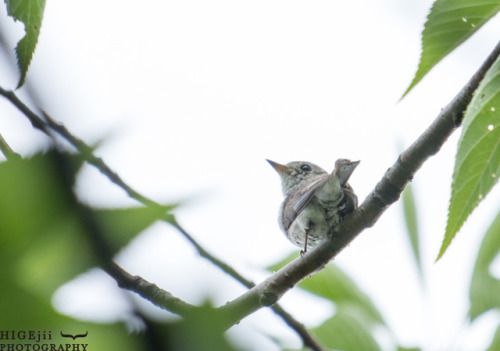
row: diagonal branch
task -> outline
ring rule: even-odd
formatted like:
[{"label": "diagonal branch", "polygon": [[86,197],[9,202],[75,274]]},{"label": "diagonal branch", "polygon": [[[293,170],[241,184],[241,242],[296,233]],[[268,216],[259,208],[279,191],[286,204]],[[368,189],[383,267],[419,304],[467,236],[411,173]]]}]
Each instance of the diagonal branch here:
[{"label": "diagonal branch", "polygon": [[114,278],[120,288],[132,291],[161,308],[181,316],[185,315],[198,307],[190,304],[171,294],[171,293],[160,288],[155,284],[151,283],[139,276],[133,276],[113,261],[110,260],[105,270],[110,276]]},{"label": "diagonal branch", "polygon": [[373,226],[386,209],[397,200],[405,187],[424,162],[431,156],[437,153],[452,133],[461,125],[464,113],[474,93],[487,71],[500,56],[500,41],[485,61],[469,81],[455,97],[439,114],[433,122],[416,141],[401,154],[391,168],[389,168],[374,189],[356,211],[329,232],[331,239],[309,251],[303,256],[296,259],[261,283],[234,300],[219,308],[220,312],[225,316],[228,327],[236,323],[241,319],[264,306],[272,306],[289,290],[306,277],[323,267],[351,242],[358,235],[365,229]]},{"label": "diagonal branch", "polygon": [[[18,98],[15,93],[0,87],[0,93],[24,114],[30,121],[34,128],[38,129],[50,137],[54,137],[51,131],[54,131],[65,139],[79,151],[86,161],[96,167],[113,183],[120,187],[130,196],[146,206],[161,210],[163,206],[141,194],[124,182],[118,174],[109,168],[101,158],[95,156],[91,147],[82,140],[70,133],[65,126],[52,119],[47,113],[43,112],[45,120],[40,117]],[[179,299],[162,289],[138,276],[133,276],[114,263],[110,261],[103,265],[103,269],[116,280],[120,287],[133,291],[160,307],[181,315],[196,306],[190,305]],[[174,216],[163,211],[162,220],[174,226],[196,249],[200,256],[208,260],[248,288],[253,288],[256,284],[244,277],[228,264],[208,252],[175,220]],[[320,343],[308,332],[305,326],[296,320],[277,304],[271,308],[302,338],[304,346],[316,351],[324,350]]]}]

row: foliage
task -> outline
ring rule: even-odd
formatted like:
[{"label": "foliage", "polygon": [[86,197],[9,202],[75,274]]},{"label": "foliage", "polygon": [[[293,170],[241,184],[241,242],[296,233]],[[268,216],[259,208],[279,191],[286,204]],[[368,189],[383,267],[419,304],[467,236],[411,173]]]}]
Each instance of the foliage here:
[{"label": "foliage", "polygon": [[16,53],[20,77],[17,88],[21,87],[24,83],[30,63],[32,59],[37,43],[40,32],[45,4],[45,0],[5,0],[8,12],[11,17],[22,22],[25,28],[25,35],[18,43],[16,49]]},{"label": "foliage", "polygon": [[[38,154],[28,159],[12,160],[0,164],[0,272],[0,280],[4,288],[0,290],[0,299],[4,301],[0,315],[0,324],[15,330],[23,330],[27,329],[61,331],[71,334],[90,332],[84,342],[96,349],[108,349],[135,350],[140,349],[142,335],[128,335],[125,325],[100,325],[78,321],[57,313],[51,305],[51,297],[57,288],[97,264],[98,260],[79,218],[64,188],[65,182],[57,165],[58,160],[53,151],[46,154]],[[145,208],[92,210],[107,234],[112,252],[116,252],[135,236],[156,221],[158,215]],[[75,171],[81,163],[81,158],[72,156]],[[59,341],[65,343],[64,339]]]},{"label": "foliage", "polygon": [[490,272],[490,267],[494,260],[500,253],[500,212],[491,225],[484,237],[477,256],[470,286],[470,306],[469,315],[472,320],[476,319],[479,315],[491,309],[495,309],[500,310],[500,280],[494,277]]},{"label": "foliage", "polygon": [[[462,133],[458,146],[455,163],[447,226],[442,245],[437,258],[441,258],[462,225],[478,204],[488,193],[497,182],[500,171],[500,131],[498,127],[500,123],[500,59],[491,68],[475,93],[474,98],[469,105],[464,119]],[[422,35],[422,51],[419,66],[414,78],[403,97],[441,60],[473,34],[500,10],[500,1],[496,0],[477,1],[471,0],[437,0],[433,5],[427,19]]]},{"label": "foliage", "polygon": [[[306,279],[299,283],[298,287],[332,303],[335,308],[335,313],[322,324],[312,330],[322,343],[332,349],[347,350],[380,350],[380,347],[372,335],[374,328],[388,328],[381,314],[367,295],[358,287],[354,281],[335,264],[330,263],[327,267],[309,279]],[[278,270],[296,258],[297,254],[293,254],[267,268],[270,271]]]},{"label": "foliage", "polygon": [[414,194],[412,185],[410,183],[403,192],[402,197],[403,212],[408,236],[410,241],[414,256],[420,273],[422,273],[421,259],[420,254],[419,239],[418,218],[416,202]]},{"label": "foliage", "polygon": [[422,35],[422,51],[418,68],[414,78],[410,85],[404,93],[403,97],[440,61],[472,35],[500,10],[500,2],[496,0],[487,0],[483,1],[469,0],[437,0],[434,3],[428,16]]},{"label": "foliage", "polygon": [[500,176],[500,60],[497,60],[484,78],[468,108],[465,116],[456,156],[448,218],[445,236],[438,258],[442,256],[457,232],[475,207],[482,201],[497,182]]},{"label": "foliage", "polygon": [[[184,321],[173,324],[161,324],[148,321],[149,339],[145,341],[142,334],[128,335],[123,324],[99,325],[75,320],[57,313],[50,304],[51,297],[57,288],[79,274],[101,263],[72,197],[72,182],[83,159],[77,156],[71,156],[73,167],[69,181],[60,171],[56,151],[38,154],[28,159],[13,159],[0,165],[0,280],[9,289],[0,289],[0,300],[7,301],[0,314],[0,324],[8,325],[10,329],[41,329],[60,330],[75,334],[89,330],[89,338],[85,340],[96,349],[136,350],[149,343],[169,344],[175,349],[199,349],[230,350],[230,346],[217,330],[217,318],[210,306],[205,306],[186,317]],[[500,60],[496,61],[477,90],[464,117],[462,132],[458,145],[453,175],[447,227],[438,259],[442,256],[465,221],[498,181],[500,174]],[[391,330],[374,304],[348,276],[332,263],[325,270],[299,283],[299,288],[329,301],[335,308],[334,314],[311,332],[330,348],[346,350],[380,350],[381,346],[373,335],[375,329],[383,329],[392,335]],[[432,6],[422,33],[422,53],[416,74],[403,96],[409,93],[435,65],[471,36],[500,10],[500,0],[437,0]],[[484,237],[476,262],[470,286],[470,317],[472,322],[485,311],[500,309],[500,282],[488,270],[500,251],[500,213]],[[98,225],[107,236],[103,239],[114,254],[142,231],[158,219],[158,213],[143,207],[120,209],[90,209]],[[17,88],[23,85],[36,47],[42,22],[45,0],[6,0],[8,15],[24,23],[25,35],[17,44],[16,53],[20,75]],[[403,206],[407,230],[415,261],[421,271],[417,209],[412,188],[408,186],[403,195]],[[500,341],[500,326],[493,337],[489,350],[499,349]],[[268,269],[275,270],[293,259],[289,257]],[[399,346],[398,350],[417,350]]]}]

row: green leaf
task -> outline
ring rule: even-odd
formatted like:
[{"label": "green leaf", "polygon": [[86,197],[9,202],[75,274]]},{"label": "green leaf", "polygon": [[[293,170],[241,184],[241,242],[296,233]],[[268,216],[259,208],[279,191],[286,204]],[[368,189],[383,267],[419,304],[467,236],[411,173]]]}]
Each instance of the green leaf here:
[{"label": "green leaf", "polygon": [[500,176],[500,59],[497,60],[487,73],[477,90],[465,114],[461,136],[459,140],[454,169],[448,218],[445,235],[437,260],[442,256],[456,234],[473,210],[497,182]]},{"label": "green leaf", "polygon": [[114,209],[101,209],[95,210],[96,220],[105,234],[107,243],[110,244],[113,254],[117,252],[129,242],[133,238],[163,216],[166,210],[175,208],[175,205],[163,206],[162,210],[154,209],[147,207],[141,207]]},{"label": "green leaf", "polygon": [[[68,195],[71,189],[64,189],[66,183],[62,179],[59,168],[54,166],[55,158],[53,152],[45,155],[36,155],[30,159],[16,160],[0,163],[0,247],[6,251],[0,255],[0,266],[9,269],[20,285],[26,285],[25,288],[43,299],[50,299],[54,291],[65,282],[96,265],[98,261],[72,200]],[[126,245],[128,241],[157,220],[160,212],[147,208],[131,208],[101,210],[93,211],[96,219],[102,230],[113,254]]]},{"label": "green leaf", "polygon": [[221,314],[216,311],[210,303],[206,303],[198,309],[191,311],[185,315],[183,320],[170,326],[171,332],[169,336],[169,350],[189,350],[224,351],[234,351],[235,349],[226,338],[222,332],[223,328],[221,328],[224,322]]},{"label": "green leaf", "polygon": [[[71,334],[82,334],[88,331],[87,338],[78,339],[74,343],[89,344],[87,349],[104,350],[117,349],[127,351],[147,349],[143,334],[130,334],[123,324],[97,324],[78,321],[58,313],[51,304],[52,295],[56,288],[95,263],[94,255],[79,224],[72,200],[68,195],[68,189],[63,188],[73,185],[65,179],[56,163],[62,159],[51,152],[43,155],[36,155],[29,159],[14,159],[0,164],[0,280],[2,287],[0,291],[1,310],[0,317],[0,325],[7,330],[30,330],[51,332],[51,339],[48,344],[65,345],[74,341],[60,337],[60,332]],[[112,248],[116,250],[131,237],[154,220],[154,216],[144,213],[142,209],[114,210],[98,211],[98,219],[116,241]],[[7,343],[4,338],[2,344],[36,344],[25,340],[11,340]],[[82,162],[73,155],[71,161],[77,166]],[[124,221],[118,225],[117,221]],[[124,237],[114,238],[119,235]]]},{"label": "green leaf", "polygon": [[486,351],[495,351],[500,350],[500,326],[499,326],[496,331],[493,337],[493,339],[491,343]]},{"label": "green leaf", "polygon": [[421,351],[421,348],[417,347],[406,348],[406,347],[399,346],[397,350],[398,351]]},{"label": "green leaf", "polygon": [[404,215],[405,222],[408,236],[413,250],[414,255],[420,274],[422,273],[421,259],[420,254],[419,242],[418,219],[416,204],[413,192],[413,187],[409,183],[403,192],[402,196],[402,200]]},{"label": "green leaf", "polygon": [[275,272],[279,270],[289,263],[300,256],[298,252],[294,252],[292,253],[280,261],[276,262],[276,263],[269,266],[266,269],[271,272]]},{"label": "green leaf", "polygon": [[360,315],[362,315],[367,326],[379,324],[385,324],[381,315],[367,295],[361,291],[354,281],[337,266],[330,262],[327,267],[313,277],[304,279],[298,286],[316,295],[323,297],[332,301],[337,305],[337,308],[348,306],[351,311],[357,310]]},{"label": "green leaf", "polygon": [[[381,325],[385,325],[383,318],[377,309],[366,294],[362,292],[352,279],[337,266],[331,263],[324,269],[310,278],[306,278],[298,284],[299,287],[316,295],[327,299],[335,303],[338,308],[348,308],[352,311],[357,310],[358,314],[363,316],[366,326]],[[268,268],[270,271],[276,271],[294,259],[298,255],[294,253],[278,263]]]},{"label": "green leaf", "polygon": [[491,309],[500,309],[500,281],[491,275],[489,270],[490,266],[494,260],[500,253],[500,212],[492,223],[483,239],[477,256],[471,281],[469,294],[470,302],[470,308],[469,313],[471,320],[475,319],[481,314]]},{"label": "green leaf", "polygon": [[[379,326],[387,327],[380,313],[365,293],[338,267],[330,262],[325,269],[309,278],[305,279],[298,284],[299,287],[311,293],[329,300],[336,305],[336,314],[320,326],[312,330],[322,343],[333,349],[346,350],[380,350],[379,346],[371,335],[373,328]],[[277,271],[299,256],[295,252],[281,261],[269,267],[269,271]]]},{"label": "green leaf", "polygon": [[40,32],[45,4],[45,0],[5,0],[7,7],[8,14],[16,20],[20,21],[24,24],[25,30],[25,35],[18,43],[16,50],[17,61],[20,72],[20,77],[17,88],[20,88],[24,83],[26,76],[38,39]]},{"label": "green leaf", "polygon": [[326,321],[319,327],[312,329],[312,332],[327,346],[332,349],[347,351],[373,351],[380,350],[380,347],[372,336],[369,330],[366,329],[366,326],[347,309],[337,310],[337,313],[331,318]]},{"label": "green leaf", "polygon": [[413,80],[403,95],[403,97],[442,59],[467,39],[500,10],[500,2],[497,0],[483,0],[479,1],[467,0],[437,0],[432,7],[427,19],[422,35],[422,51],[418,68]]}]

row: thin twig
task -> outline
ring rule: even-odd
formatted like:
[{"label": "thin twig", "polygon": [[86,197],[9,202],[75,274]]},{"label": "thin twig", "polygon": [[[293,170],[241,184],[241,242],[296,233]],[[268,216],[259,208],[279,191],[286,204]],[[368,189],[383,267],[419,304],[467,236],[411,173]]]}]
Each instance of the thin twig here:
[{"label": "thin twig", "polygon": [[[72,211],[75,215],[75,219],[80,224],[81,228],[92,248],[92,254],[97,260],[101,268],[117,281],[118,285],[124,287],[129,287],[154,303],[161,297],[162,307],[167,307],[169,310],[182,316],[186,316],[197,307],[191,305],[175,297],[169,293],[160,289],[155,285],[147,282],[142,278],[132,276],[118,265],[112,261],[113,250],[100,224],[96,219],[94,211],[89,207],[82,204],[73,191],[73,186],[76,169],[70,159],[69,154],[62,153],[55,149],[49,154],[54,162],[50,163],[54,168],[54,177],[58,177],[57,182],[61,185],[60,190],[67,200],[66,204],[71,207]],[[129,301],[133,309],[134,315],[140,318],[144,323],[146,327],[146,332],[142,333],[143,343],[140,349],[151,350],[158,350],[157,340],[158,336],[154,327],[154,323],[137,308],[134,301],[129,296]]]},{"label": "thin twig", "polygon": [[302,339],[304,344],[304,346],[308,347],[313,350],[322,351],[328,350],[318,343],[318,342],[307,329],[306,327],[295,319],[285,310],[278,304],[276,304],[271,307],[274,311],[274,312],[281,316],[284,321],[293,329],[297,332]]},{"label": "thin twig", "polygon": [[[75,136],[63,125],[58,123],[42,110],[45,120],[41,118],[20,100],[15,93],[0,87],[0,94],[6,98],[27,117],[35,128],[40,130],[52,138],[51,130],[55,131],[77,149],[84,159],[98,169],[113,183],[120,187],[132,198],[149,207],[157,209],[166,209],[165,207],[141,194],[124,182],[118,174],[110,169],[102,159],[94,155],[92,148],[82,140]],[[175,313],[179,313],[192,307],[186,306],[186,303],[167,292],[137,276],[133,276],[121,269],[104,270],[116,280],[121,287],[134,291],[146,299],[163,308]],[[200,256],[208,260],[248,288],[254,287],[255,283],[245,278],[228,264],[208,252],[176,221],[173,215],[164,212],[159,218],[174,226],[196,249]],[[320,343],[310,334],[304,326],[278,305],[274,305],[272,309],[302,338],[304,345],[315,351],[320,351],[324,350]]]},{"label": "thin twig", "polygon": [[386,209],[398,199],[401,193],[421,166],[428,158],[437,153],[448,138],[462,123],[463,115],[474,93],[487,71],[500,56],[500,41],[486,60],[470,80],[447,106],[442,110],[434,121],[414,143],[400,155],[392,167],[388,169],[375,188],[358,208],[342,222],[330,230],[329,234],[331,239],[309,251],[304,255],[296,259],[261,283],[234,300],[219,308],[220,312],[225,315],[228,327],[264,306],[272,306],[289,290],[302,280],[324,266],[342,250],[358,235],[365,229],[373,226]]},{"label": "thin twig", "polygon": [[160,288],[155,284],[151,283],[139,276],[133,276],[113,261],[112,260],[106,272],[113,277],[121,288],[135,292],[142,297],[150,301],[161,308],[176,314],[183,316],[198,307],[193,305],[192,305],[176,297],[169,292]]}]

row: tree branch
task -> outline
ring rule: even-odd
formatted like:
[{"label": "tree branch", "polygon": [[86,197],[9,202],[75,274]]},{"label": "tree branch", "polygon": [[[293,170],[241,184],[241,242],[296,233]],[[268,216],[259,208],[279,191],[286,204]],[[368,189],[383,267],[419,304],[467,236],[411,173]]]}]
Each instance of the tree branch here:
[{"label": "tree branch", "polygon": [[[239,274],[231,267],[210,254],[200,245],[167,213],[163,219],[172,224],[191,242],[202,256],[208,259],[246,286],[253,288],[244,294],[218,309],[226,318],[227,328],[261,307],[274,305],[282,296],[305,277],[312,274],[325,265],[366,228],[373,226],[385,210],[398,199],[403,189],[423,163],[431,156],[438,152],[451,133],[461,125],[464,112],[471,99],[472,95],[487,71],[500,54],[500,42],[482,66],[454,99],[445,107],[427,130],[408,149],[403,152],[356,211],[329,232],[332,239],[309,251],[302,257],[295,260],[257,286]],[[150,207],[161,208],[161,205],[145,197],[130,187],[99,158],[94,156],[90,147],[67,131],[65,127],[55,122],[45,113],[47,122],[36,115],[10,91],[0,88],[0,95],[4,96],[29,118],[33,126],[52,137],[50,129],[54,130],[75,146],[88,162],[94,165],[114,183],[126,191],[129,196]],[[147,282],[141,278],[130,275],[113,262],[106,270],[110,275],[115,276],[120,286],[135,291],[154,303],[165,308],[163,297],[170,301],[172,309],[180,312],[193,307],[163,291],[153,284]],[[315,341],[306,330],[306,339],[294,323],[289,323],[293,319],[278,306],[274,310],[279,314],[301,335],[306,345],[308,337]]]},{"label": "tree branch", "polygon": [[[150,283],[139,277],[132,276],[114,262],[112,260],[113,251],[109,242],[101,226],[96,219],[94,210],[80,202],[73,190],[75,175],[77,171],[68,154],[59,152],[57,149],[50,154],[55,162],[51,163],[54,165],[54,176],[60,178],[56,180],[60,185],[61,191],[68,201],[65,203],[72,208],[75,219],[81,226],[83,234],[87,237],[89,243],[92,248],[92,253],[97,260],[101,268],[117,281],[118,285],[130,287],[133,291],[137,292],[142,296],[157,304],[159,298],[161,298],[162,308],[166,307],[174,312],[187,317],[196,307],[187,303],[160,289],[155,285]],[[146,326],[146,332],[142,334],[144,342],[140,349],[158,350],[158,344],[159,336],[153,322],[138,309],[137,309],[133,300],[129,299],[129,303],[133,307],[134,315],[140,318]]]},{"label": "tree branch", "polygon": [[[68,131],[66,127],[52,119],[48,114],[42,111],[45,120],[40,117],[19,99],[14,92],[0,88],[0,93],[16,107],[29,119],[33,126],[54,139],[51,130],[55,131],[77,149],[87,162],[99,169],[110,181],[124,190],[128,195],[146,206],[158,209],[164,208],[162,205],[144,196],[124,182],[118,174],[110,169],[102,159],[94,155],[91,147]],[[141,296],[162,308],[181,315],[196,306],[190,305],[172,295],[166,291],[138,276],[134,276],[127,272],[111,260],[103,265],[103,269],[116,280],[120,287],[136,292]],[[248,288],[254,287],[255,283],[245,278],[232,267],[207,251],[176,221],[174,216],[165,212],[160,219],[174,226],[196,249],[200,256],[208,260]],[[297,321],[280,306],[276,304],[272,309],[301,337],[305,346],[317,351],[325,350],[320,343],[308,332],[304,325]]]},{"label": "tree branch", "polygon": [[304,346],[316,351],[327,351],[312,335],[305,326],[296,320],[285,310],[278,304],[276,304],[271,307],[275,313],[281,316],[282,319],[293,329],[297,332],[302,339]]},{"label": "tree branch", "polygon": [[190,304],[176,297],[169,292],[160,288],[155,284],[151,283],[139,276],[134,276],[126,271],[113,261],[111,261],[105,270],[110,276],[114,278],[120,288],[132,291],[161,308],[181,316],[185,315],[198,307]]},{"label": "tree branch", "polygon": [[488,70],[500,55],[500,41],[483,64],[469,81],[455,97],[439,114],[433,122],[416,141],[401,154],[391,168],[389,168],[373,190],[356,210],[338,225],[329,231],[330,240],[312,249],[302,256],[296,259],[261,283],[232,301],[218,308],[225,317],[228,327],[250,314],[265,306],[272,306],[289,290],[306,277],[321,269],[365,229],[373,226],[386,209],[397,200],[405,187],[424,162],[431,156],[437,153],[450,135],[461,125],[464,113],[472,98],[474,92]]}]

